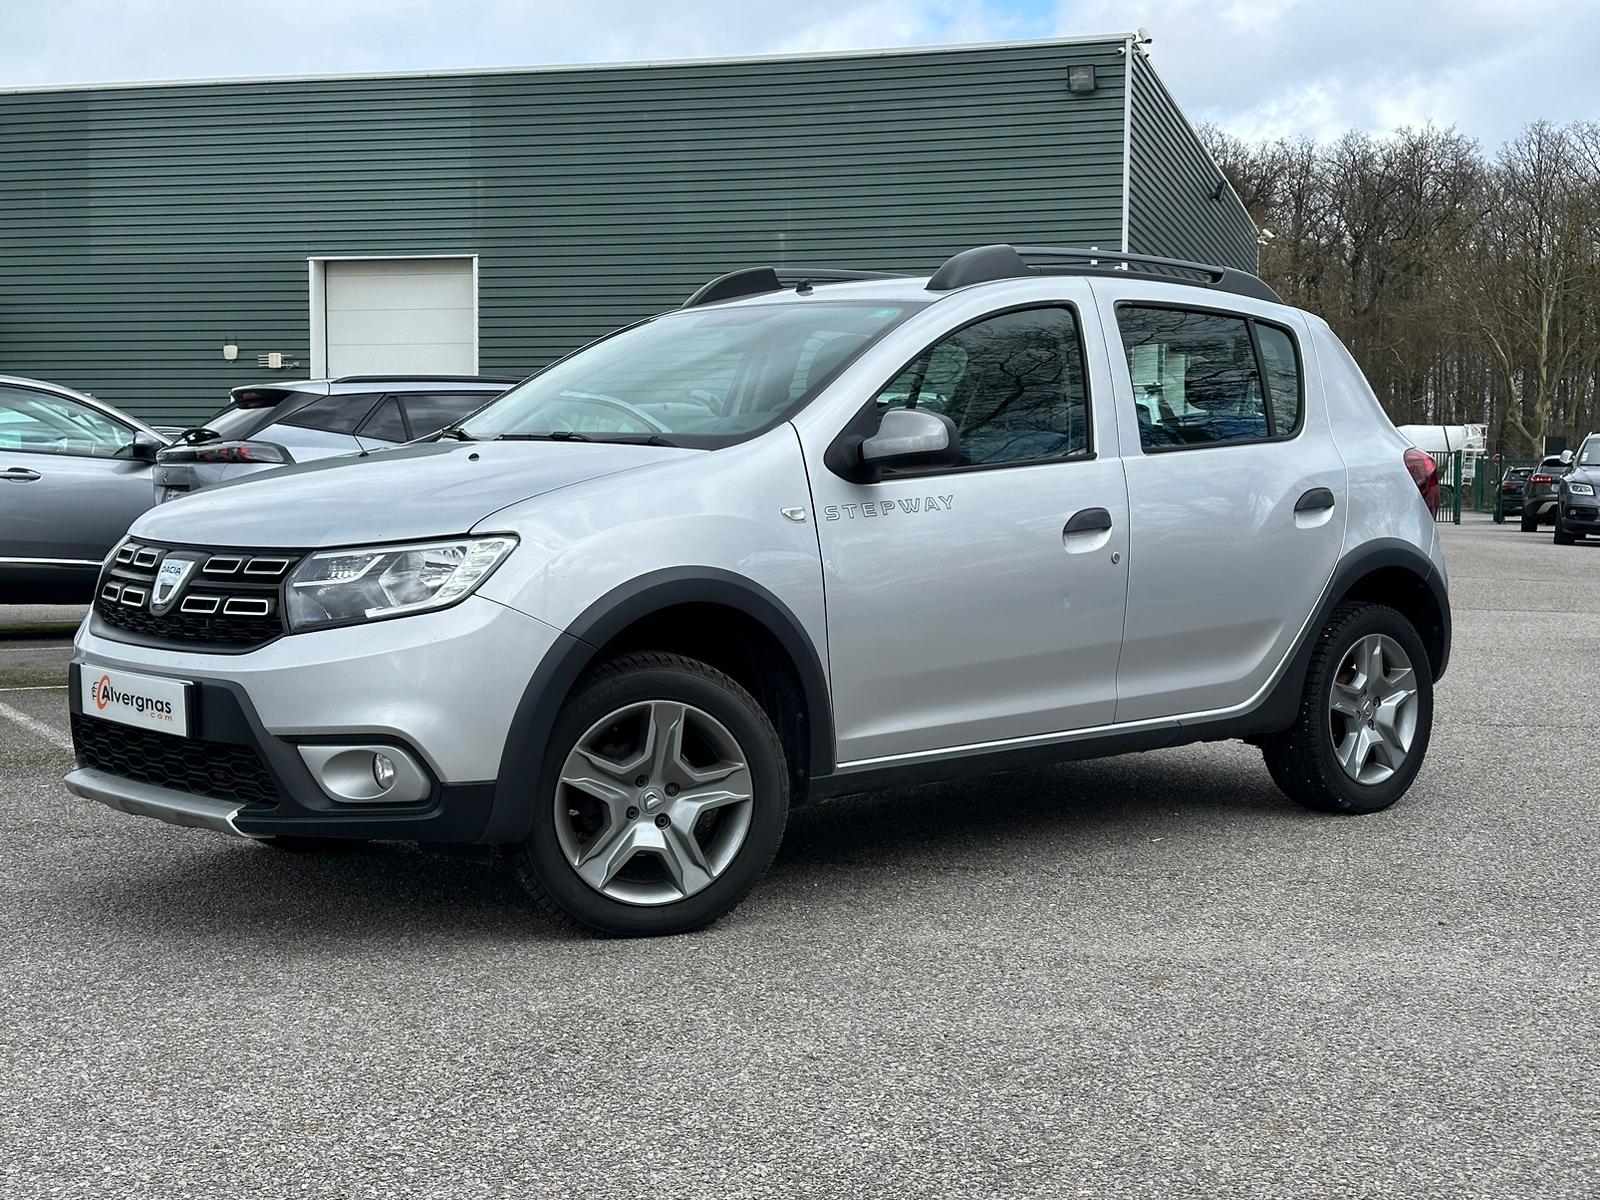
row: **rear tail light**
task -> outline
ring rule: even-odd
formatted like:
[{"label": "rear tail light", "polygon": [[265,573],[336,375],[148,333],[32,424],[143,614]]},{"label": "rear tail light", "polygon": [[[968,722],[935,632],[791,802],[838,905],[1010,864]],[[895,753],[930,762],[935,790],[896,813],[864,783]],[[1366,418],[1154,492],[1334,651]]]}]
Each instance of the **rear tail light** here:
[{"label": "rear tail light", "polygon": [[1416,484],[1431,515],[1437,516],[1439,504],[1439,480],[1437,467],[1433,459],[1426,453],[1412,446],[1404,452],[1404,461],[1406,468]]},{"label": "rear tail light", "polygon": [[285,448],[276,444],[263,442],[213,442],[187,446],[172,447],[161,451],[157,456],[157,461],[166,464],[177,462],[229,463],[292,463],[294,459]]},{"label": "rear tail light", "polygon": [[1547,475],[1536,475],[1532,476],[1529,482],[1534,484],[1547,483],[1555,482],[1555,477]]}]

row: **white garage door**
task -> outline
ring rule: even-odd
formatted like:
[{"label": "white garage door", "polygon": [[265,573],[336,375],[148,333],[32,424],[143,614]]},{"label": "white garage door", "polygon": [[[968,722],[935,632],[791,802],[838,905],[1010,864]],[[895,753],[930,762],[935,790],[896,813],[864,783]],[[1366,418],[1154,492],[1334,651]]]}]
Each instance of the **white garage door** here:
[{"label": "white garage door", "polygon": [[324,272],[326,369],[328,377],[365,374],[476,374],[475,300],[472,259],[444,259],[327,261]]}]

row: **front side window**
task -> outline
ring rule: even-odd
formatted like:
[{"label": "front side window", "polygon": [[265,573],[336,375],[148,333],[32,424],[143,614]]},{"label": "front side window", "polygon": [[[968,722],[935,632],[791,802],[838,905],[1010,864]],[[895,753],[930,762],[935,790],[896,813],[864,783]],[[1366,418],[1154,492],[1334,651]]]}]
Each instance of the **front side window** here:
[{"label": "front side window", "polygon": [[1117,307],[1118,323],[1129,367],[1142,447],[1150,451],[1263,440],[1291,435],[1299,428],[1303,406],[1302,373],[1294,341],[1284,330],[1245,317],[1164,307],[1125,304]]},{"label": "front side window", "polygon": [[1585,467],[1600,466],[1600,437],[1591,437],[1584,440],[1575,461],[1577,465]]},{"label": "front side window", "polygon": [[132,431],[108,418],[92,407],[56,394],[0,387],[0,450],[82,457],[108,458],[126,456],[133,439]]},{"label": "front side window", "polygon": [[697,308],[667,314],[594,343],[512,389],[461,426],[468,438],[556,438],[661,441],[677,445],[711,448],[736,442],[771,427],[808,402],[845,366],[926,302],[904,301],[882,304],[806,300],[766,304]]},{"label": "front side window", "polygon": [[411,438],[427,436],[470,415],[494,398],[495,393],[487,391],[450,393],[410,393],[401,397],[408,421]]},{"label": "front side window", "polygon": [[903,370],[877,397],[878,409],[919,408],[950,417],[960,436],[963,467],[1055,460],[1083,455],[1090,451],[1089,408],[1083,356],[1074,313],[1066,307],[1049,307],[1002,314],[963,328],[929,348]]}]

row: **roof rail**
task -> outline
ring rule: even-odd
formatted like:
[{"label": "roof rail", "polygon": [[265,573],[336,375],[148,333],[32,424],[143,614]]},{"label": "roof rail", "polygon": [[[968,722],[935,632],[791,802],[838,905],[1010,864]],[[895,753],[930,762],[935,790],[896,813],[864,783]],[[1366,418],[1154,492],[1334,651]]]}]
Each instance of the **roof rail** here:
[{"label": "roof rail", "polygon": [[785,285],[793,285],[799,290],[806,290],[805,285],[825,283],[900,278],[899,273],[838,269],[834,268],[776,267],[767,266],[743,269],[720,276],[705,284],[684,301],[681,307],[687,308],[778,291]]},{"label": "roof rail", "polygon": [[340,377],[328,381],[337,384],[406,382],[475,383],[511,384],[520,382],[527,376],[459,375],[423,373],[401,373],[393,374],[358,375]]},{"label": "roof rail", "polygon": [[1231,268],[1164,257],[1082,248],[996,244],[969,249],[950,257],[928,282],[927,291],[946,291],[978,283],[1037,275],[1120,275],[1135,270],[1173,282],[1205,287],[1275,303],[1283,303],[1274,290],[1256,275]]}]

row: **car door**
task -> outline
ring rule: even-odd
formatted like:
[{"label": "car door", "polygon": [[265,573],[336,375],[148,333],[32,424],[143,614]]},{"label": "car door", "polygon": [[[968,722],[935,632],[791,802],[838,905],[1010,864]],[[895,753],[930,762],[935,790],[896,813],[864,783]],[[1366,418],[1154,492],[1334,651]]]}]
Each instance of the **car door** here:
[{"label": "car door", "polygon": [[1112,722],[1125,593],[1124,556],[1129,536],[1126,493],[1109,404],[1089,383],[1105,374],[1105,346],[1099,336],[1085,338],[1080,311],[1071,304],[1051,302],[988,315],[949,332],[924,349],[866,402],[878,414],[902,406],[944,413],[960,432],[963,454],[961,466],[898,472],[873,483],[854,483],[830,470],[816,446],[807,450],[825,579],[829,655],[839,762],[849,765],[1051,735]]},{"label": "car door", "polygon": [[4,385],[0,387],[0,561],[69,566],[98,565],[136,517],[153,503],[151,463],[130,458],[135,430],[82,401],[51,391]]},{"label": "car door", "polygon": [[1334,443],[1318,389],[1306,387],[1309,338],[1295,313],[1242,299],[1238,309],[1178,302],[1146,285],[1095,280],[1109,328],[1124,350],[1113,368],[1133,525],[1128,564],[1127,616],[1117,682],[1118,723],[1234,709],[1251,703],[1269,683],[1317,605],[1332,575],[1343,540],[1347,493],[1346,470]]}]

